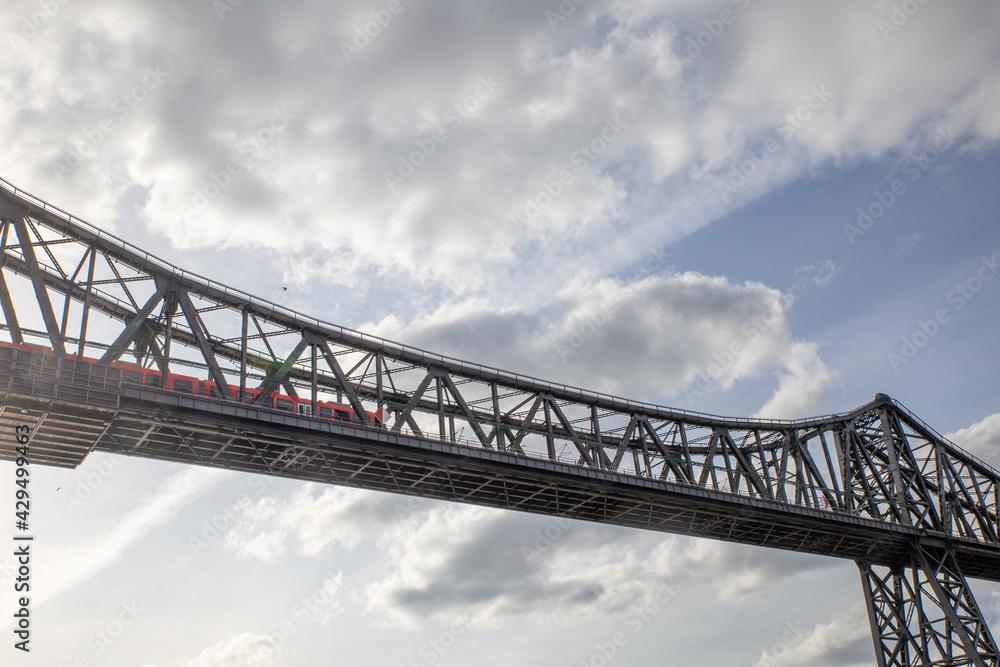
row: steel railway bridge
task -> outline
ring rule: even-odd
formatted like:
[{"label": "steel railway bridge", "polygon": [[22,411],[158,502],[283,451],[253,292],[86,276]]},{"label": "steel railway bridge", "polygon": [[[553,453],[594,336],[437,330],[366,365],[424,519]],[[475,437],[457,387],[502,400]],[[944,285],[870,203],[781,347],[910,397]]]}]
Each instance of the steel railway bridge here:
[{"label": "steel railway bridge", "polygon": [[[879,666],[1000,665],[1000,654],[965,577],[1000,581],[1000,473],[952,443],[885,394],[850,412],[794,421],[725,418],[662,407],[549,382],[423,351],[314,319],[171,265],[0,180],[0,340],[19,345],[0,346],[0,458],[14,459],[14,424],[32,427],[32,463],[76,467],[94,450],[462,502],[852,559],[859,567]],[[167,390],[170,372],[214,379],[219,391],[216,397]],[[165,381],[159,387],[127,382],[117,361],[157,368]],[[317,418],[317,402],[335,400],[351,405],[359,421],[346,423]],[[273,410],[273,395],[311,399],[297,412]],[[368,413],[382,409],[383,423],[373,422]],[[244,393],[248,386],[262,390],[255,398]]]}]

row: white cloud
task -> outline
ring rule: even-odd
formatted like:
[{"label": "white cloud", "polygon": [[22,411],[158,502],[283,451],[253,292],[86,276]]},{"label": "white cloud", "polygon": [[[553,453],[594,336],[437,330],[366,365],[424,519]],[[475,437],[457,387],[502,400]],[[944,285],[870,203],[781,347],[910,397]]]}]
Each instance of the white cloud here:
[{"label": "white cloud", "polygon": [[964,449],[983,459],[995,467],[1000,467],[1000,413],[995,413],[972,425],[949,434],[945,436]]},{"label": "white cloud", "polygon": [[812,266],[802,267],[802,269],[813,273],[812,279],[816,287],[827,288],[833,281],[836,276],[843,270],[843,266],[838,266],[832,259],[828,259],[822,264],[816,267]]},{"label": "white cloud", "polygon": [[819,623],[810,630],[803,629],[798,622],[789,622],[785,633],[754,660],[753,667],[796,667],[807,665],[818,667],[866,667],[872,664],[872,644],[871,631],[865,606],[860,604],[827,623]]},{"label": "white cloud", "polygon": [[664,575],[688,583],[709,583],[720,600],[733,604],[742,604],[759,598],[778,580],[806,570],[830,566],[830,561],[785,551],[764,549],[720,541],[682,538],[671,538],[662,542],[652,554],[651,560]]},{"label": "white cloud", "polygon": [[520,308],[498,309],[480,300],[444,304],[432,313],[404,322],[393,316],[364,328],[374,333],[447,354],[545,378],[614,393],[655,400],[693,390],[707,383],[729,389],[737,380],[755,375],[780,363],[790,342],[781,292],[757,283],[734,285],[724,278],[690,272],[633,279],[632,283],[611,279],[595,280],[578,276],[538,309]]},{"label": "white cloud", "polygon": [[322,487],[308,482],[290,499],[283,501],[271,497],[242,501],[236,506],[237,524],[225,535],[226,547],[242,558],[254,558],[266,562],[277,562],[287,554],[287,541],[292,540],[294,552],[301,556],[318,557],[324,554],[331,545],[336,544],[352,547],[399,522],[412,519],[423,507],[424,500],[403,498],[395,495],[344,487]]},{"label": "white cloud", "polygon": [[779,385],[767,402],[754,416],[762,418],[793,418],[811,416],[822,412],[828,401],[829,392],[836,381],[837,376],[835,372],[829,370],[819,356],[819,343],[809,343],[797,342],[792,344],[782,361],[782,367],[778,374]]},{"label": "white cloud", "polygon": [[228,638],[206,648],[190,661],[189,667],[245,667],[249,665],[258,665],[269,667],[278,667],[285,664],[282,655],[282,648],[274,642],[270,636],[250,633],[243,633]]},{"label": "white cloud", "polygon": [[[343,611],[338,595],[343,585],[343,571],[324,579],[319,589],[307,597],[308,605],[302,605],[309,613],[309,618],[317,622],[321,625],[325,625],[332,618]],[[297,610],[296,619],[301,619],[303,612]]]},{"label": "white cloud", "polygon": [[87,544],[74,546],[72,550],[53,553],[47,558],[45,568],[51,574],[39,582],[36,604],[41,604],[95,575],[118,561],[131,547],[145,538],[156,529],[175,518],[184,507],[232,473],[222,470],[203,468],[192,468],[174,474],[166,480],[153,492],[137,503],[137,507],[111,522],[107,530]]},{"label": "white cloud", "polygon": [[[67,6],[23,49],[0,52],[5,100],[0,129],[13,139],[0,161],[0,173],[105,226],[134,201],[150,227],[179,246],[252,245],[280,250],[276,261],[298,265],[304,280],[357,284],[358,276],[372,269],[510,303],[510,285],[559,287],[564,271],[589,251],[602,269],[613,273],[641,257],[644,248],[663,246],[815,168],[886,155],[948,123],[972,145],[991,146],[999,137],[995,19],[1000,9],[992,3],[936,3],[926,5],[887,41],[875,25],[890,9],[859,0],[822,6],[790,2],[733,8],[732,3],[629,3],[595,0],[553,32],[537,5],[521,2],[494,8],[486,29],[447,27],[476,19],[478,10],[456,2],[409,7],[350,64],[332,45],[352,38],[352,29],[369,8],[357,2],[325,7],[322,21],[303,6],[244,5],[221,23],[208,6],[194,12],[187,5],[147,5],[138,10],[117,0]],[[821,86],[833,93],[727,202],[716,187]],[[394,193],[384,177],[437,128],[448,135]],[[725,6],[738,16],[695,60],[686,56],[687,41]],[[243,159],[243,170],[196,216],[181,215],[199,192],[215,195],[212,179],[233,157]],[[136,89],[147,66],[164,68],[170,74],[122,117],[110,106]],[[114,124],[69,176],[56,177],[51,164],[84,145],[105,117]],[[457,123],[445,114],[476,92],[482,76],[499,82]],[[273,136],[267,133],[273,110],[287,108],[294,117]],[[5,7],[12,24],[38,7],[25,0]],[[550,203],[544,195],[563,169],[574,177]],[[542,203],[540,214],[519,223],[509,216],[526,208],[526,198]],[[619,118],[627,124],[613,140],[601,138],[607,120]]]},{"label": "white cloud", "polygon": [[708,584],[721,601],[737,604],[756,597],[778,580],[804,570],[827,565],[825,560],[790,553],[767,551],[731,544],[665,536],[656,533],[550,518],[544,519],[484,508],[450,506],[433,510],[423,523],[398,527],[387,544],[392,562],[387,576],[363,588],[366,613],[381,623],[414,627],[429,619],[449,620],[460,616],[473,625],[505,625],[517,619],[531,618],[538,622],[558,623],[567,618],[603,617],[620,613],[649,599],[658,584],[680,587]]},{"label": "white cloud", "polygon": [[[237,527],[227,535],[227,544],[238,556],[273,561],[285,556],[286,542],[294,542],[297,556],[320,558],[333,543],[349,547],[376,546],[388,557],[386,574],[364,586],[355,599],[376,624],[414,627],[433,619],[452,621],[460,617],[475,625],[496,626],[527,616],[541,622],[557,622],[564,617],[599,617],[620,613],[649,596],[655,582],[681,586],[707,585],[720,600],[737,605],[758,597],[777,581],[801,571],[829,565],[827,560],[782,551],[762,550],[741,545],[684,538],[611,526],[341,488],[327,489],[317,496],[313,484],[309,486],[286,501],[270,498],[242,505]],[[259,549],[273,534],[281,549]]]}]

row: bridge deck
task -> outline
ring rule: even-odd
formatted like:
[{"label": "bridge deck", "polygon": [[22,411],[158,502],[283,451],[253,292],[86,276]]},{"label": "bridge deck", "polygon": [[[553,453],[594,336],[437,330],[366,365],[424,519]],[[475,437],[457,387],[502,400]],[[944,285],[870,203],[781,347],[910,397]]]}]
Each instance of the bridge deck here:
[{"label": "bridge deck", "polygon": [[[723,540],[890,565],[905,562],[912,540],[926,531],[831,510],[825,510],[545,460],[259,408],[120,383],[119,370],[45,355],[26,356],[0,348],[0,457],[13,459],[13,425],[26,422],[33,427],[32,448],[35,463],[74,467],[94,450],[265,474]],[[1000,548],[939,535],[952,544],[964,573],[973,577],[1000,580]]]}]

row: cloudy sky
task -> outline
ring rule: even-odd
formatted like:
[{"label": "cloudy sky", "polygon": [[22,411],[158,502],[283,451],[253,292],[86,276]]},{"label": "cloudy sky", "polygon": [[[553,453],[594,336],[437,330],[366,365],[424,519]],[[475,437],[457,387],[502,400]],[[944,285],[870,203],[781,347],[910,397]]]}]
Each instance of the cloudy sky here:
[{"label": "cloudy sky", "polygon": [[[989,0],[791,2],[759,0],[344,1],[189,0],[130,3],[119,0],[7,0],[0,11],[0,177],[177,264],[317,317],[451,355],[638,399],[713,413],[791,417],[847,410],[886,392],[970,450],[1000,464],[1000,376],[997,372],[1000,273],[1000,5]],[[875,664],[857,570],[850,562],[167,464],[94,455],[75,471],[36,469],[37,545],[34,652],[15,664],[198,667],[353,665],[727,665],[844,667]],[[1000,629],[1000,586],[976,582],[979,603]],[[9,619],[11,557],[0,555],[0,610]],[[13,465],[0,463],[0,492],[12,497]]]}]

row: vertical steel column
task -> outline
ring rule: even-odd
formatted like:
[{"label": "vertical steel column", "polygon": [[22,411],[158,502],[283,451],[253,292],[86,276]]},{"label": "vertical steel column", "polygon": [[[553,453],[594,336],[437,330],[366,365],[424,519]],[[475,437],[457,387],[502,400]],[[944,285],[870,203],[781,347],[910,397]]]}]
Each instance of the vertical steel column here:
[{"label": "vertical steel column", "polygon": [[164,358],[162,367],[163,383],[163,389],[169,388],[169,373],[170,351],[172,335],[172,326],[174,313],[177,307],[176,295],[176,291],[170,291],[165,302],[164,306],[166,310],[165,333],[163,353]]},{"label": "vertical steel column", "polygon": [[546,428],[547,433],[546,438],[547,454],[550,460],[555,461],[556,459],[556,455],[554,442],[551,415],[551,411],[548,397],[542,396]]},{"label": "vertical steel column", "polygon": [[435,379],[439,429],[439,440],[444,441],[446,437],[446,432],[444,412],[442,378],[436,375]]},{"label": "vertical steel column", "polygon": [[376,352],[375,355],[376,377],[376,414],[378,414],[382,411],[384,403],[383,390],[383,380],[382,375],[385,364],[382,352]]},{"label": "vertical steel column", "polygon": [[892,479],[894,495],[893,501],[895,502],[900,521],[905,525],[912,525],[912,519],[908,507],[907,489],[902,476],[899,454],[887,412],[884,407],[878,410],[883,442],[888,457],[889,469]]},{"label": "vertical steel column", "polygon": [[318,416],[318,358],[317,345],[310,345],[311,353],[311,410],[313,416]]},{"label": "vertical steel column", "polygon": [[494,431],[496,444],[498,451],[506,451],[503,432],[499,402],[498,385],[497,380],[492,380],[490,383],[493,409]]},{"label": "vertical steel column", "polygon": [[88,275],[82,314],[77,354],[78,358],[82,358],[85,349],[90,306],[92,298],[92,289],[97,251],[95,247],[91,246],[89,250],[90,254],[88,270]]},{"label": "vertical steel column", "polygon": [[240,379],[239,402],[246,402],[247,364],[248,329],[249,319],[249,309],[245,306],[242,311],[241,357],[240,368]]},{"label": "vertical steel column", "polygon": [[9,291],[2,270],[5,263],[7,240],[9,225],[8,220],[2,220],[2,232],[0,232],[0,248],[2,248],[0,258],[0,306],[3,310],[7,327],[10,332],[13,342],[19,344],[23,344],[23,338]]},{"label": "vertical steel column", "polygon": [[[64,305],[60,328],[60,333],[65,339],[68,327],[69,312],[72,300],[72,291],[67,291],[64,295]],[[80,272],[87,261],[91,250],[88,248],[84,253],[74,272],[68,280],[75,283]]]},{"label": "vertical steel column", "polygon": [[[594,404],[590,405],[591,423],[591,429],[593,436],[593,441],[599,445],[603,445],[603,440],[599,420],[598,407]],[[596,462],[599,468],[605,469],[609,467],[607,459],[601,447],[596,447],[595,452],[597,453]]]}]

